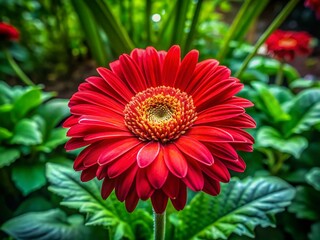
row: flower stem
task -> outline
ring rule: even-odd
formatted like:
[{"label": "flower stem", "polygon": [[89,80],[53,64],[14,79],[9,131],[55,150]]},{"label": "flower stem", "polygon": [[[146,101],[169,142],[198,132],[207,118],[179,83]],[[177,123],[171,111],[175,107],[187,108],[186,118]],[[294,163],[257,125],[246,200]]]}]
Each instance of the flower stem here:
[{"label": "flower stem", "polygon": [[4,52],[7,59],[10,65],[15,72],[18,76],[26,85],[31,86],[35,86],[35,85],[30,79],[22,70],[16,62],[9,51],[5,49]]},{"label": "flower stem", "polygon": [[163,213],[159,214],[155,212],[154,213],[154,240],[164,240],[165,234],[165,220],[166,216],[165,215],[165,210]]},{"label": "flower stem", "polygon": [[281,86],[283,82],[284,70],[284,62],[282,61],[281,60],[280,65],[276,76],[275,83],[276,85]]},{"label": "flower stem", "polygon": [[255,56],[258,50],[261,46],[266,40],[273,31],[277,29],[291,12],[299,1],[300,0],[291,0],[283,9],[278,15],[275,19],[261,36],[256,43],[252,52],[247,56],[239,70],[236,72],[235,77],[240,78],[243,72],[244,72],[252,58]]}]

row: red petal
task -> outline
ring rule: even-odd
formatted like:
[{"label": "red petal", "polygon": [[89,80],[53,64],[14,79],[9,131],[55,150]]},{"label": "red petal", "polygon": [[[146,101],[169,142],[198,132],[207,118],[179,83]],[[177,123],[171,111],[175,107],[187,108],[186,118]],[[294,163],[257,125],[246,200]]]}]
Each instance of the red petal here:
[{"label": "red petal", "polygon": [[62,126],[65,128],[68,128],[78,123],[78,121],[79,117],[77,116],[71,115],[73,116],[68,117],[64,122]]},{"label": "red petal", "polygon": [[180,210],[181,210],[185,207],[187,199],[187,190],[185,184],[181,183],[180,184],[179,193],[177,197],[174,199],[171,198],[171,201],[175,209],[179,211]]},{"label": "red petal", "polygon": [[147,178],[146,171],[145,169],[139,169],[137,173],[136,180],[136,190],[139,198],[143,199],[141,200],[146,200],[149,198],[150,198],[154,191],[154,189],[149,182]]},{"label": "red petal", "polygon": [[112,179],[105,178],[102,184],[101,193],[101,195],[103,199],[107,199],[109,195],[110,195],[113,190],[115,186],[115,181],[116,180]]},{"label": "red petal", "polygon": [[163,145],[164,149],[164,160],[167,166],[171,173],[175,175],[176,177],[181,178],[185,177],[187,173],[188,167],[187,161],[186,160],[177,147],[173,144]]},{"label": "red petal", "polygon": [[222,159],[231,160],[236,160],[238,159],[238,155],[234,148],[233,148],[230,144],[226,143],[210,144],[208,146],[210,149],[213,156],[216,156]]},{"label": "red petal", "polygon": [[140,145],[136,146],[136,147],[125,154],[121,156],[110,164],[109,166],[108,164],[108,175],[110,178],[114,178],[117,177],[125,171],[136,162],[136,157],[138,152],[141,147]]},{"label": "red petal", "polygon": [[194,126],[189,130],[188,135],[189,137],[194,138],[200,141],[207,142],[233,142],[234,140],[233,136],[228,132],[220,128],[213,127],[207,126]]},{"label": "red petal", "polygon": [[136,207],[138,203],[139,199],[139,198],[136,192],[134,187],[133,186],[128,194],[127,198],[125,200],[125,206],[127,210],[127,211],[131,213]]},{"label": "red petal", "polygon": [[239,156],[238,160],[234,161],[225,161],[223,162],[224,164],[227,168],[236,172],[244,172],[245,168],[246,168],[246,164],[243,159]]},{"label": "red petal", "polygon": [[84,141],[83,138],[79,137],[81,138],[72,138],[69,140],[68,141],[65,145],[66,152],[67,151],[69,151],[84,147],[92,143],[93,142],[88,141]]},{"label": "red petal", "polygon": [[180,136],[178,140],[174,143],[179,149],[181,152],[198,161],[204,164],[208,165],[212,165],[214,161],[214,160],[211,153],[210,152],[207,148],[207,147],[197,140],[193,138],[185,136]]},{"label": "red petal", "polygon": [[133,59],[128,55],[126,54],[122,54],[119,59],[122,72],[125,78],[127,83],[130,88],[134,90],[135,93],[141,92],[147,88],[146,83],[146,81],[140,69]]},{"label": "red petal", "polygon": [[138,168],[138,166],[136,165],[134,165],[127,170],[127,171],[122,174],[117,178],[114,179],[116,179],[115,188],[115,192],[118,199],[121,202],[125,200],[128,194],[131,187],[134,182]]},{"label": "red petal", "polygon": [[128,102],[129,102],[134,95],[134,94],[128,87],[118,76],[108,69],[100,67],[100,68],[97,69],[98,72],[109,85],[120,95]]},{"label": "red petal", "polygon": [[[216,126],[223,127],[228,127],[247,128],[255,128],[256,126],[256,124],[253,118],[247,114],[244,114],[242,115],[232,119],[228,119],[221,121],[214,122],[212,123]],[[206,123],[209,124],[211,123]]]},{"label": "red petal", "polygon": [[148,82],[148,87],[153,87],[160,86],[162,85],[160,59],[159,61],[159,56],[157,52],[154,48],[150,47],[148,47],[144,56],[143,62],[144,70],[147,82]]},{"label": "red petal", "polygon": [[94,165],[82,171],[81,176],[81,180],[82,182],[86,182],[90,180],[91,180],[96,177],[96,173],[99,165],[97,164],[95,165]]},{"label": "red petal", "polygon": [[210,166],[200,165],[201,168],[203,172],[211,178],[223,182],[229,182],[230,180],[230,174],[227,168],[222,162],[217,159],[216,160],[214,164]]},{"label": "red petal", "polygon": [[141,148],[137,155],[137,163],[140,168],[144,168],[148,166],[155,160],[159,153],[160,149],[160,143],[158,142],[150,142]]},{"label": "red petal", "polygon": [[[162,189],[163,191],[168,197],[173,199],[177,197],[179,193],[180,179],[174,176],[172,175],[174,174],[169,173],[166,182],[163,186]],[[180,183],[183,185],[185,184]]]},{"label": "red petal", "polygon": [[103,165],[109,163],[122,155],[127,153],[130,150],[136,146],[141,143],[141,141],[135,138],[127,138],[112,143],[107,145],[106,145],[104,150],[101,154],[98,160],[99,165]]},{"label": "red petal", "polygon": [[204,191],[204,192],[213,196],[215,196],[219,194],[220,192],[220,184],[219,182],[214,180],[207,176],[205,176],[205,181],[204,186],[202,191]]},{"label": "red petal", "polygon": [[209,59],[198,63],[196,66],[196,67],[193,74],[192,79],[186,89],[185,92],[191,93],[192,96],[192,94],[198,87],[200,85],[204,83],[209,80],[210,80],[210,76],[215,72],[217,67],[218,67],[219,62],[215,60],[211,59]]},{"label": "red petal", "polygon": [[198,63],[199,52],[196,50],[192,50],[185,56],[181,63],[176,80],[174,84],[174,86],[184,91],[189,83],[193,75],[193,73],[196,67],[197,61]]},{"label": "red petal", "polygon": [[182,178],[182,179],[187,186],[192,190],[194,191],[198,191],[202,190],[204,184],[204,180],[202,172],[200,168],[196,162],[192,163],[191,160],[188,165],[188,172],[185,178]]},{"label": "red petal", "polygon": [[162,190],[156,190],[153,194],[151,198],[151,203],[152,201],[153,208],[156,213],[160,214],[164,212],[166,208],[168,200],[168,198],[165,193],[164,194]]},{"label": "red petal", "polygon": [[198,117],[195,123],[196,125],[201,124],[205,124],[218,121],[225,120],[231,118],[237,117],[245,112],[243,108],[242,107],[238,107],[233,105],[222,104],[207,109],[198,114]]},{"label": "red petal", "polygon": [[147,176],[149,181],[154,188],[159,189],[162,187],[166,180],[169,172],[167,167],[164,161],[163,154],[163,150],[161,146],[159,153],[157,157],[153,162],[153,163],[148,166],[147,169]]},{"label": "red petal", "polygon": [[231,98],[224,102],[224,104],[230,104],[238,106],[243,107],[245,108],[254,106],[254,104],[250,101],[246,99],[239,97],[235,96]]},{"label": "red petal", "polygon": [[97,179],[100,180],[108,176],[108,166],[99,166],[96,173]]},{"label": "red petal", "polygon": [[176,78],[180,63],[180,47],[176,45],[174,45],[169,49],[167,54],[164,60],[162,71],[163,83],[164,86],[173,86],[174,83]]}]

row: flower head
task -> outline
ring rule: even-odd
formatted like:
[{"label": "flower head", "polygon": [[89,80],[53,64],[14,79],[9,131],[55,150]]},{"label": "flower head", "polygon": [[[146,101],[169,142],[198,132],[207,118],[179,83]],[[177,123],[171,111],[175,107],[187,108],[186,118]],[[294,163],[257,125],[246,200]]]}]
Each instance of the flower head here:
[{"label": "flower head", "polygon": [[307,7],[315,11],[317,18],[320,19],[320,0],[305,0],[304,4],[305,6],[306,7]]},{"label": "flower head", "polygon": [[106,68],[98,68],[99,77],[89,77],[79,87],[79,91],[72,96],[69,105],[72,116],[65,121],[64,126],[70,128],[67,134],[71,138],[66,145],[67,151],[87,146],[74,161],[74,169],[82,172],[81,177],[82,181],[88,181],[94,178],[103,179],[102,190],[102,197],[106,199],[113,190],[120,201],[124,201],[128,211],[133,211],[140,199],[145,200],[151,198],[152,204],[157,213],[163,213],[169,199],[177,210],[184,209],[187,197],[187,187],[194,191],[202,191],[215,196],[220,192],[219,182],[228,182],[230,178],[229,169],[240,172],[244,171],[245,163],[235,150],[252,151],[253,138],[242,129],[255,127],[255,121],[246,113],[244,108],[252,106],[251,101],[235,96],[243,87],[239,80],[230,76],[230,70],[212,59],[206,60],[198,63],[198,52],[194,50],[190,51],[181,62],[180,57],[180,48],[174,45],[168,52],[158,51],[151,47],[145,49],[134,49],[130,55],[124,54],[117,60],[110,64],[110,70]]},{"label": "flower head", "polygon": [[276,58],[280,60],[284,60],[289,61],[293,60],[296,54],[305,55],[310,54],[312,50],[310,46],[311,36],[306,32],[276,30],[276,31],[272,33],[266,41],[267,49],[268,47],[268,52]]},{"label": "flower head", "polygon": [[18,30],[13,26],[7,23],[1,22],[0,23],[0,41],[15,41],[19,39],[19,35],[20,35]]}]

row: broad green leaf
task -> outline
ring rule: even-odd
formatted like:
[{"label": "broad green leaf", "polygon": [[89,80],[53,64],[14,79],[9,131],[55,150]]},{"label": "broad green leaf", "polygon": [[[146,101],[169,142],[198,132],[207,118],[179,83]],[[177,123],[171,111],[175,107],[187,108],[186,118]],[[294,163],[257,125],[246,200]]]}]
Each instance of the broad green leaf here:
[{"label": "broad green leaf", "polygon": [[40,106],[38,110],[38,114],[45,120],[46,124],[46,131],[47,133],[52,129],[57,126],[60,122],[70,114],[68,106],[68,100],[66,99],[53,99]]},{"label": "broad green leaf", "polygon": [[65,143],[68,139],[66,136],[67,129],[61,128],[56,128],[51,131],[49,136],[48,138],[42,145],[38,146],[37,147],[38,150],[49,153],[60,145]]},{"label": "broad green leaf", "polygon": [[20,157],[20,152],[19,150],[14,148],[10,148],[0,147],[0,168],[6,166],[8,166]]},{"label": "broad green leaf", "polygon": [[308,236],[309,238],[309,240],[319,240],[320,238],[320,222],[318,222],[314,223],[311,227],[311,231]]},{"label": "broad green leaf", "polygon": [[1,127],[0,128],[0,141],[3,140],[10,138],[12,135],[12,134],[8,129]]},{"label": "broad green leaf", "polygon": [[0,81],[0,104],[8,103],[12,97],[12,91],[10,86],[6,83],[2,81]]},{"label": "broad green leaf", "polygon": [[[147,237],[146,239],[150,238],[152,233],[152,218],[150,214],[145,211],[137,208],[133,213],[129,214],[125,209],[123,203],[120,203],[113,193],[107,200],[103,200],[100,194],[100,182],[96,180],[92,180],[88,182],[84,183],[80,181],[80,175],[70,167],[60,165],[51,163],[47,163],[47,178],[51,184],[49,190],[63,197],[62,205],[72,208],[77,209],[81,212],[87,214],[86,225],[101,225],[109,228],[114,235],[113,238],[121,238],[125,237],[129,239],[135,239],[135,235],[137,234],[137,229]],[[136,239],[139,239],[136,235]]]},{"label": "broad green leaf", "polygon": [[305,177],[306,177],[306,181],[311,185],[317,190],[320,191],[320,169],[319,167],[315,167],[313,168],[307,173]]},{"label": "broad green leaf", "polygon": [[275,227],[275,221],[274,214],[283,211],[285,207],[289,205],[295,194],[294,188],[281,179],[274,177],[264,177],[262,178],[247,178],[244,180],[232,179],[231,182],[222,185],[221,193],[217,196],[213,197],[204,193],[199,193],[184,210],[177,214],[177,219],[173,221],[176,226],[175,239],[227,239],[233,233],[250,237],[254,237],[254,229],[258,226],[266,227],[271,226]]},{"label": "broad green leaf", "polygon": [[285,138],[275,129],[271,127],[265,126],[259,129],[257,134],[256,141],[256,147],[259,148],[266,148],[270,147],[279,151],[283,153],[287,153],[292,155],[296,158],[299,158],[302,152],[307,148],[308,144],[307,140],[304,137],[300,136],[294,136],[289,138]]},{"label": "broad green leaf", "polygon": [[18,120],[22,118],[31,110],[40,105],[42,101],[41,98],[41,89],[34,87],[35,88],[31,88],[26,91],[14,101],[12,112],[13,110],[13,116],[15,120]]},{"label": "broad green leaf", "polygon": [[14,134],[10,141],[11,144],[21,144],[29,146],[30,145],[34,145],[38,144],[42,142],[42,135],[38,128],[38,125],[33,121],[29,119],[21,119],[16,125],[13,131]]},{"label": "broad green leaf", "polygon": [[305,79],[298,79],[290,83],[289,87],[292,89],[303,89],[305,88],[318,87],[319,89],[320,85],[320,81],[317,81]]},{"label": "broad green leaf", "polygon": [[274,95],[281,105],[286,102],[292,100],[294,97],[293,93],[287,88],[285,87],[281,87],[276,85],[272,85],[270,86],[269,87],[269,91]]},{"label": "broad green leaf", "polygon": [[277,99],[268,88],[269,87],[265,84],[260,82],[253,82],[252,85],[259,95],[259,102],[257,102],[257,107],[264,111],[265,113],[269,115],[271,121],[275,122],[286,121],[290,119],[290,117],[282,108],[278,100]]},{"label": "broad green leaf", "polygon": [[16,216],[29,212],[36,212],[49,210],[53,208],[53,204],[47,200],[43,195],[42,197],[39,193],[38,197],[37,195],[33,196],[32,195],[22,202],[14,212],[14,216]]},{"label": "broad green leaf", "polygon": [[313,189],[312,187],[298,186],[297,189],[297,193],[292,203],[288,208],[289,212],[296,214],[297,218],[312,220],[319,220],[320,218],[320,205],[319,207],[320,192]]},{"label": "broad green leaf", "polygon": [[92,235],[92,229],[84,226],[83,224],[84,220],[82,215],[72,215],[68,217],[66,215],[62,210],[58,209],[54,209],[49,211],[37,212],[32,212],[21,215],[14,218],[6,222],[1,226],[1,230],[2,230],[11,236],[16,239],[30,239],[34,240],[57,239],[65,240],[76,239],[82,239],[87,240],[94,239]]},{"label": "broad green leaf", "polygon": [[283,130],[287,137],[294,133],[299,134],[305,131],[307,131],[313,126],[320,123],[320,89],[309,89],[300,93],[292,102],[288,107],[287,111],[291,117],[290,121],[284,123]]},{"label": "broad green leaf", "polygon": [[25,196],[34,191],[42,187],[46,184],[45,171],[45,169],[44,164],[38,163],[39,164],[34,164],[16,165],[12,170],[12,179],[17,187],[22,193]]}]

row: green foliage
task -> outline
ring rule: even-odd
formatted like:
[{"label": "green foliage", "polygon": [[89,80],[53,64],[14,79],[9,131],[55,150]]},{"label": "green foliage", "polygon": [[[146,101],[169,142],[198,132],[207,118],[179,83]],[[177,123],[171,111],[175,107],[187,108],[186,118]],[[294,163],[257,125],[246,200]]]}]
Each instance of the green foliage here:
[{"label": "green foliage", "polygon": [[223,184],[221,192],[217,197],[211,197],[203,193],[198,194],[191,202],[189,206],[183,211],[177,214],[176,218],[171,219],[176,226],[176,239],[226,239],[233,233],[250,237],[254,237],[254,228],[259,225],[263,227],[271,226],[275,226],[274,214],[283,211],[285,207],[289,205],[295,193],[294,189],[284,181],[274,177],[260,178],[253,179],[249,178],[243,181],[233,180],[227,184]]},{"label": "green foliage", "polygon": [[[67,105],[67,100],[61,99],[54,99],[47,101],[55,94],[43,92],[39,87],[22,87],[18,86],[12,87],[3,82],[0,82],[0,90],[1,94],[0,103],[0,167],[10,167],[3,170],[8,172],[16,186],[24,196],[40,188],[46,184],[44,166],[44,162],[49,161],[48,154],[53,155],[53,150],[65,143],[67,139],[65,135],[66,129],[56,126],[70,114]],[[55,154],[64,154],[57,151]],[[14,162],[14,167],[10,165]]]},{"label": "green foliage", "polygon": [[107,200],[103,200],[100,195],[100,184],[96,179],[86,183],[81,182],[79,175],[70,167],[63,166],[56,164],[47,164],[47,178],[51,184],[49,190],[63,197],[62,205],[70,208],[77,209],[81,212],[88,214],[85,223],[88,226],[102,226],[107,227],[113,236],[114,239],[120,239],[124,237],[131,239],[142,239],[138,237],[143,235],[143,239],[149,239],[152,233],[152,218],[149,213],[141,209],[137,209],[131,214],[127,213],[124,207],[124,204],[119,202],[113,194]]},{"label": "green foliage", "polygon": [[[84,221],[83,216],[79,215],[75,215],[67,216],[62,210],[58,209],[53,209],[48,211],[40,212],[31,212],[21,215],[9,220],[1,226],[1,230],[2,230],[11,236],[17,239],[30,239],[34,240],[47,239],[59,239],[63,240],[72,239],[82,239],[87,240],[94,238],[94,229],[92,228],[82,226]],[[100,236],[97,233],[96,237]]]},{"label": "green foliage", "polygon": [[312,168],[307,174],[306,177],[306,181],[311,185],[317,190],[320,191],[320,168],[318,167],[314,167],[316,168]]},{"label": "green foliage", "polygon": [[308,237],[309,237],[310,240],[318,240],[320,237],[320,222],[318,222],[314,224],[311,227],[311,231]]}]

